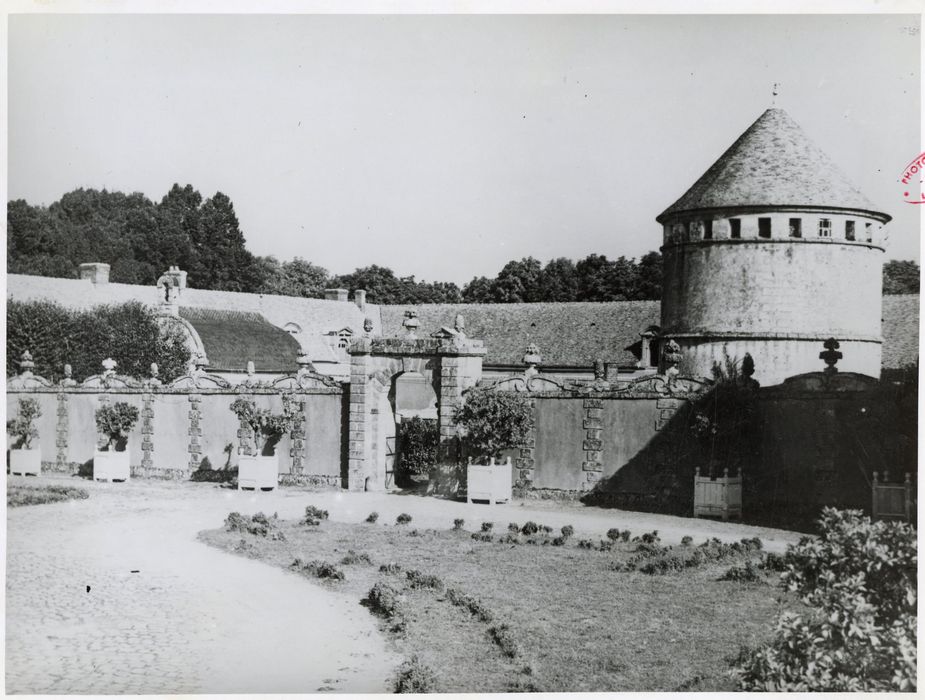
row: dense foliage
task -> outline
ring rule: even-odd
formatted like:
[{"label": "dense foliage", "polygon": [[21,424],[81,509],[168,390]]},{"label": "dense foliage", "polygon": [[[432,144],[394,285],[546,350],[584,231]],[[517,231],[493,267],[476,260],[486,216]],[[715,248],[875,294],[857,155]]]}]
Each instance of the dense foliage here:
[{"label": "dense foliage", "polygon": [[533,408],[527,398],[517,393],[505,392],[495,392],[485,388],[475,387],[464,394],[465,401],[455,414],[454,421],[465,429],[464,441],[469,451],[483,457],[500,457],[502,450],[516,447],[524,443],[534,427],[534,419]]},{"label": "dense foliage", "polygon": [[917,570],[916,533],[911,526],[899,523],[872,522],[860,512],[825,509],[820,520],[821,533],[818,538],[805,537],[787,551],[781,585],[797,594],[813,612],[806,617],[787,611],[779,617],[775,639],[769,645],[743,652],[737,663],[741,689],[756,691],[915,691],[916,685]]},{"label": "dense foliage", "polygon": [[399,457],[397,467],[397,476],[404,478],[412,475],[419,476],[429,475],[435,470],[437,463],[439,440],[439,430],[438,421],[431,419],[423,419],[417,415],[408,420],[403,420],[399,426]]},{"label": "dense foliage", "polygon": [[41,415],[41,411],[38,401],[33,398],[18,398],[18,412],[16,417],[7,421],[7,433],[14,438],[12,448],[31,449],[33,440],[38,437],[38,429],[35,422]]},{"label": "dense foliage", "polygon": [[7,305],[7,377],[19,373],[18,361],[25,349],[31,353],[35,362],[34,373],[56,382],[62,378],[65,364],[72,365],[73,379],[79,381],[102,372],[102,360],[112,357],[118,364],[118,373],[136,378],[149,377],[151,363],[157,363],[161,380],[169,381],[185,373],[190,356],[183,333],[178,327],[162,328],[152,310],[138,302],[103,306],[84,311],[68,309],[56,303],[45,301],[22,302],[11,298]]},{"label": "dense foliage", "polygon": [[282,414],[275,414],[269,409],[258,409],[255,402],[251,399],[244,397],[239,397],[230,405],[230,410],[251,430],[256,449],[256,454],[261,455],[274,448],[276,444],[284,435],[292,430],[297,416],[297,407],[290,402],[284,402]]},{"label": "dense foliage", "polygon": [[105,405],[96,410],[95,415],[97,431],[107,438],[109,451],[114,451],[119,442],[125,440],[136,423],[139,416],[138,408],[125,402],[118,402]]},{"label": "dense foliage", "polygon": [[883,269],[883,294],[919,294],[920,288],[920,266],[912,260],[892,260],[885,263]]}]

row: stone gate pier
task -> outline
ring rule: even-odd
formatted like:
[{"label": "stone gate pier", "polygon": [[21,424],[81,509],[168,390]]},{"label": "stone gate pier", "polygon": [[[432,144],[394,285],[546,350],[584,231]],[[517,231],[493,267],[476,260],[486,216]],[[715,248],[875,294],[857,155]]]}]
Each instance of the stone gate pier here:
[{"label": "stone gate pier", "polygon": [[482,373],[482,361],[486,351],[483,341],[466,338],[459,320],[455,329],[444,328],[431,338],[416,338],[417,318],[410,311],[404,324],[406,335],[400,338],[358,338],[350,345],[351,373],[349,388],[348,489],[354,491],[386,489],[388,441],[395,436],[394,381],[405,372],[415,372],[423,375],[433,388],[437,401],[442,457],[444,463],[456,463],[460,458],[457,428],[453,421],[454,412],[461,402],[462,392],[478,383]]}]

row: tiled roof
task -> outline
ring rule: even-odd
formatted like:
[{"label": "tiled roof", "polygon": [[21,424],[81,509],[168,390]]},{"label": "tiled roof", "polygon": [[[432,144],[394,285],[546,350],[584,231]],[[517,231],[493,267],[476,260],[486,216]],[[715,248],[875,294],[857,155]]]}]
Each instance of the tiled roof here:
[{"label": "tiled roof", "polygon": [[291,334],[270,323],[260,313],[189,307],[180,309],[180,316],[190,322],[202,339],[210,369],[217,371],[245,371],[248,361],[253,361],[256,371],[293,372],[297,369],[296,359],[300,351],[299,343]]},{"label": "tiled roof", "polygon": [[[302,331],[295,336],[313,360],[331,362],[334,358],[331,349],[321,338],[325,333],[347,327],[357,334],[362,333],[364,317],[369,316],[373,322],[375,335],[379,330],[379,314],[375,305],[368,305],[363,312],[354,303],[294,297],[185,288],[181,293],[179,303],[181,311],[194,308],[247,312],[260,315],[274,325],[283,328],[288,323],[296,323]],[[113,304],[136,300],[155,307],[162,300],[161,291],[154,286],[134,285],[115,283],[95,284],[88,280],[58,278],[11,274],[7,278],[7,297],[23,300],[48,299],[70,308],[89,308],[103,304]]]},{"label": "tiled roof", "polygon": [[883,340],[881,365],[885,369],[900,369],[916,362],[919,355],[919,309],[920,295],[889,295],[883,297],[882,312],[882,332]]},{"label": "tiled roof", "polygon": [[487,365],[521,365],[528,344],[535,343],[540,348],[544,366],[590,367],[597,358],[624,366],[635,366],[637,359],[627,348],[640,340],[640,335],[647,327],[659,324],[660,301],[626,301],[603,303],[579,302],[570,303],[492,304],[447,304],[408,306],[380,306],[383,336],[398,336],[403,334],[404,311],[411,309],[417,311],[420,324],[418,335],[424,338],[442,327],[453,327],[456,314],[463,314],[467,336],[485,341],[488,352],[483,362]]},{"label": "tiled roof", "polygon": [[[765,111],[697,181],[688,191],[656,219],[660,222],[676,213],[693,210],[750,206],[784,207],[791,206],[806,206],[857,209],[873,212],[879,211],[848,179],[823,151],[818,148],[784,110],[772,108]],[[879,214],[886,221],[891,217]]]}]

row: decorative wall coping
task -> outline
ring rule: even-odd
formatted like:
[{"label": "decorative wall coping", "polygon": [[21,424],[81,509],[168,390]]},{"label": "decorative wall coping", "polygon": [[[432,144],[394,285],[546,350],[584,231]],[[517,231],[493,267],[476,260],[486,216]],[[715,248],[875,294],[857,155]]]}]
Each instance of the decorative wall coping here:
[{"label": "decorative wall coping", "polygon": [[676,398],[686,398],[698,396],[708,390],[712,384],[697,379],[684,377],[671,377],[664,375],[652,375],[625,382],[610,382],[600,379],[589,382],[560,382],[543,375],[524,375],[502,379],[490,384],[477,384],[481,388],[486,388],[492,391],[523,392],[534,398],[601,398],[638,399],[671,397]]},{"label": "decorative wall coping", "polygon": [[359,338],[352,341],[349,350],[350,355],[361,355],[365,354],[407,356],[425,355],[484,356],[487,351],[482,341],[470,339],[465,337],[454,337],[450,338]]}]

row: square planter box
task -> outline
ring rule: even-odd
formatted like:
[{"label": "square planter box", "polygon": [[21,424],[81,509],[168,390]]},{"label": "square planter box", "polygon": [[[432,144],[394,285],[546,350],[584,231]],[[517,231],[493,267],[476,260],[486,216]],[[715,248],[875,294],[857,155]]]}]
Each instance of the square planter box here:
[{"label": "square planter box", "polygon": [[726,470],[723,476],[711,478],[707,476],[701,476],[700,472],[694,474],[694,517],[721,517],[724,521],[733,516],[742,518],[742,478],[741,473],[731,478]]},{"label": "square planter box", "polygon": [[40,448],[34,448],[30,449],[10,449],[10,470],[11,474],[25,475],[29,474],[37,476],[41,475],[41,453]]},{"label": "square planter box", "polygon": [[469,464],[467,468],[467,502],[471,503],[475,500],[486,500],[491,504],[499,502],[510,502],[512,494],[512,470],[509,456],[505,462],[496,464],[493,459],[490,465],[477,465]]},{"label": "square planter box", "polygon": [[93,462],[93,480],[124,481],[130,480],[130,453],[127,449],[124,451],[95,451]]},{"label": "square planter box", "polygon": [[279,462],[277,456],[254,456],[240,455],[238,469],[238,489],[271,490],[277,488],[279,477]]}]

